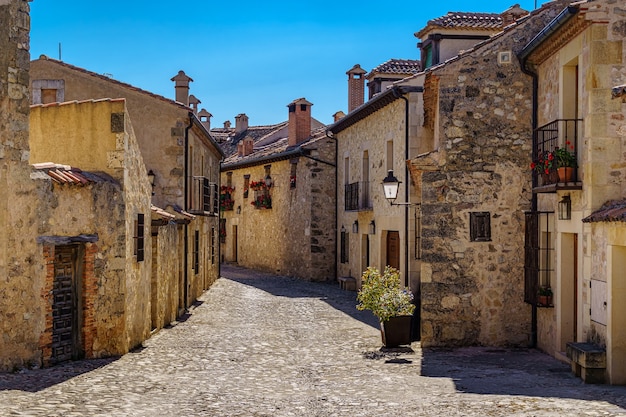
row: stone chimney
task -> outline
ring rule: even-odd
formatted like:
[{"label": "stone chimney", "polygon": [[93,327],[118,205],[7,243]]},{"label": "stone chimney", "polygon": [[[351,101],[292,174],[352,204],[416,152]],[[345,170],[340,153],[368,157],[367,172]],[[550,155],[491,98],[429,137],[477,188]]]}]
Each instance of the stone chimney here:
[{"label": "stone chimney", "polygon": [[235,118],[235,124],[236,122],[235,131],[236,133],[240,133],[246,131],[248,128],[248,116],[244,113],[237,115]]},{"label": "stone chimney", "polygon": [[332,117],[333,117],[335,123],[344,117],[345,117],[345,113],[343,111],[339,111],[335,113],[334,113]]},{"label": "stone chimney", "polygon": [[231,127],[231,122],[228,120],[223,123],[224,129],[230,129]]},{"label": "stone chimney", "polygon": [[521,8],[519,4],[515,4],[500,14],[503,21],[503,28],[513,23],[518,19],[529,14],[529,12]]},{"label": "stone chimney", "polygon": [[189,105],[193,110],[194,114],[196,114],[197,116],[198,110],[198,104],[202,103],[201,102],[200,100],[193,95],[190,95],[188,101],[189,101]]},{"label": "stone chimney", "polygon": [[237,144],[237,148],[238,156],[241,157],[247,156],[253,153],[254,147],[254,142],[252,138],[248,137],[246,137]]},{"label": "stone chimney", "polygon": [[288,127],[288,147],[292,147],[297,145],[309,138],[311,135],[311,108],[312,104],[303,98],[295,100],[287,106],[289,110]]},{"label": "stone chimney", "polygon": [[180,103],[186,106],[189,106],[189,83],[194,81],[184,73],[181,69],[176,76],[170,79],[175,82],[175,100]]},{"label": "stone chimney", "polygon": [[206,110],[207,109],[202,109],[198,114],[199,119],[208,132],[209,130],[210,132],[210,119],[213,115]]},{"label": "stone chimney", "polygon": [[365,77],[366,71],[361,68],[359,64],[357,64],[346,73],[348,76],[348,112],[350,112],[364,103],[365,83]]}]

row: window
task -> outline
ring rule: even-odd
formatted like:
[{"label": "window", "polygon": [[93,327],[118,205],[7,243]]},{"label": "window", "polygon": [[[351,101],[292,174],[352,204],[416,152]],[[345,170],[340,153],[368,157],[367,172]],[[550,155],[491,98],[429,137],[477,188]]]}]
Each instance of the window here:
[{"label": "window", "polygon": [[135,221],[134,228],[134,254],[138,263],[144,261],[145,252],[144,248],[145,242],[145,227],[144,214],[138,213]]},{"label": "window", "polygon": [[421,207],[422,206],[418,205],[415,210],[414,217],[415,230],[414,235],[414,239],[415,245],[414,249],[415,253],[414,256],[416,260],[421,259],[421,231],[422,227],[421,220]]},{"label": "window", "polygon": [[296,159],[291,161],[290,170],[290,189],[295,189],[296,187],[297,173],[297,164],[298,160]]},{"label": "window", "polygon": [[[215,227],[212,227],[211,230],[211,264],[215,264],[215,255],[216,253],[215,248],[217,244],[216,239],[216,231]],[[221,224],[221,219],[220,221],[220,226]],[[225,225],[224,223],[224,227],[225,229]]]},{"label": "window", "polygon": [[227,234],[226,229],[226,220],[225,218],[221,218],[220,220],[219,227],[220,243],[226,243],[226,238]]},{"label": "window", "polygon": [[349,171],[349,157],[346,156],[344,159],[344,183],[345,185],[349,184],[350,180]]},{"label": "window", "polygon": [[193,251],[193,263],[194,273],[198,275],[199,269],[199,232],[197,229],[194,234]]},{"label": "window", "polygon": [[64,80],[50,80],[41,79],[32,81],[32,104],[45,104],[65,101],[64,94],[65,89]]},{"label": "window", "polygon": [[540,288],[544,288],[551,287],[552,279],[554,275],[555,255],[554,232],[554,212],[527,212],[525,215],[525,243],[524,266],[524,301],[537,306],[538,300],[538,293]]},{"label": "window", "polygon": [[248,198],[250,182],[250,175],[248,174],[246,175],[244,175],[244,179],[243,196],[244,199]]},{"label": "window", "polygon": [[470,215],[470,241],[479,242],[491,241],[490,218],[490,212],[471,212]]},{"label": "window", "polygon": [[387,171],[395,169],[394,168],[394,162],[393,141],[387,141],[386,148],[386,161]]},{"label": "window", "polygon": [[348,234],[345,229],[346,228],[342,227],[340,239],[340,259],[341,263],[348,263],[349,259],[349,249]]}]

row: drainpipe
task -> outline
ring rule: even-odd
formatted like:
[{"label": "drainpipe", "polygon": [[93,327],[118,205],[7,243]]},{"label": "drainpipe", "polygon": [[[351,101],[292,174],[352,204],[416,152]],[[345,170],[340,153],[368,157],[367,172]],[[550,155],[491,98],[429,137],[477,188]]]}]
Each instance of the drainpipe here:
[{"label": "drainpipe", "polygon": [[[189,186],[188,188],[189,166],[188,162],[189,156],[189,131],[193,124],[193,112],[188,112],[189,124],[185,129],[184,142],[184,211],[188,213],[189,207]],[[187,309],[188,297],[188,272],[189,268],[188,263],[188,221],[184,225],[184,261],[183,265],[184,273],[184,286],[183,290],[184,300],[184,308]]]},{"label": "drainpipe", "polygon": [[[401,89],[396,86],[393,89],[393,93],[394,97],[404,100],[405,104],[405,173],[404,177],[405,183],[405,200],[403,201],[409,202],[409,187],[410,183],[409,178],[408,166],[406,162],[409,158],[409,101],[402,93]],[[409,227],[408,221],[409,213],[409,205],[406,205],[404,214],[405,242],[405,287],[409,286]]]},{"label": "drainpipe", "polygon": [[[328,130],[324,131],[326,136],[334,141],[335,145],[335,202],[339,201],[338,190],[338,168],[337,170],[338,162],[338,141],[336,137]],[[335,277],[337,280],[338,270],[338,256],[337,243],[338,221],[338,208],[335,203],[335,246],[334,261]]]}]

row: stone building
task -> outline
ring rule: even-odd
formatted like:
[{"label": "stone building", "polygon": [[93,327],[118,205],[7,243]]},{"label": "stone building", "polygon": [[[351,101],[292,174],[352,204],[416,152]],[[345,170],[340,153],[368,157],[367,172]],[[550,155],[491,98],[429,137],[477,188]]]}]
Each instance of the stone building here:
[{"label": "stone building", "polygon": [[416,200],[420,204],[421,226],[419,237],[421,252],[421,338],[423,346],[460,346],[464,345],[527,346],[531,341],[531,309],[524,301],[523,260],[520,255],[524,248],[524,212],[530,209],[531,184],[528,173],[532,143],[532,79],[521,71],[515,55],[563,8],[556,2],[551,2],[511,23],[500,32],[449,59],[445,63],[428,68],[424,75],[424,130],[428,135],[420,139],[433,148],[410,160],[411,174],[418,194]]},{"label": "stone building", "polygon": [[451,58],[455,57],[459,51],[470,49],[477,43],[501,31],[516,20],[528,14],[526,10],[520,8],[518,3],[501,13],[453,12],[449,12],[445,15],[428,21],[425,27],[413,35],[421,41],[417,44],[421,54],[421,64],[424,69],[442,63]]},{"label": "stone building", "polygon": [[244,266],[313,281],[335,280],[335,142],[325,134],[325,126],[311,117],[311,103],[302,98],[288,104],[288,121],[277,125],[257,127],[248,126],[248,117],[244,114],[237,115],[236,129],[232,130],[227,126],[212,131],[229,155],[223,162],[221,195],[222,225],[220,230],[223,260]]},{"label": "stone building", "polygon": [[[124,354],[150,336],[150,310],[151,260],[149,230],[151,188],[123,99],[104,99],[96,101],[71,102],[32,106],[30,118],[30,161],[34,166],[33,181],[45,183],[48,189],[33,197],[38,223],[36,237],[38,273],[33,276],[34,288],[40,289],[33,316],[39,314],[44,321],[44,328],[30,330],[39,337],[43,365],[84,357],[98,357]],[[65,166],[46,161],[64,161]]]},{"label": "stone building", "polygon": [[154,251],[152,309],[152,329],[158,329],[176,319],[219,275],[219,212],[218,203],[219,167],[223,153],[208,131],[207,122],[201,121],[196,111],[200,101],[189,93],[189,85],[193,80],[182,71],[171,79],[175,84],[175,101],[110,78],[42,55],[40,58],[31,62],[31,91],[33,104],[108,98],[125,98],[128,111],[146,167],[145,175],[153,184],[152,205],[163,208],[172,216],[165,221],[156,209],[152,238]]},{"label": "stone building", "polygon": [[[578,2],[565,7],[541,33],[520,52],[520,60],[536,81],[535,129],[532,158],[542,169],[533,171],[533,208],[528,215],[526,261],[526,299],[537,311],[537,338],[539,348],[564,361],[571,361],[572,369],[588,382],[598,381],[614,384],[626,384],[626,333],[624,329],[625,306],[623,302],[625,287],[623,278],[626,258],[626,228],[625,224],[626,172],[626,104],[623,93],[626,82],[626,13],[622,3],[608,0]],[[569,164],[559,157],[565,150],[574,162]],[[540,299],[548,287],[552,292],[552,300]],[[551,154],[558,157],[546,165],[543,157]],[[572,176],[567,178],[566,165],[571,165]],[[563,166],[562,173],[555,173],[557,166]]]}]

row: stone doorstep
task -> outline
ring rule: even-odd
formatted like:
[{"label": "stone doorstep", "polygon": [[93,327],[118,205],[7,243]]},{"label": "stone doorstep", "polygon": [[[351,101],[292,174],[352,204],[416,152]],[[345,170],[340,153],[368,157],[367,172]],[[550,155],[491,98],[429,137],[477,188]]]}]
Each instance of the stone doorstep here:
[{"label": "stone doorstep", "polygon": [[350,276],[346,277],[338,277],[338,281],[341,289],[351,291],[356,291],[356,279],[353,277],[348,277]]},{"label": "stone doorstep", "polygon": [[592,343],[582,343],[568,342],[566,348],[567,357],[571,359],[571,365],[572,371],[586,383],[606,383],[606,350]]}]

